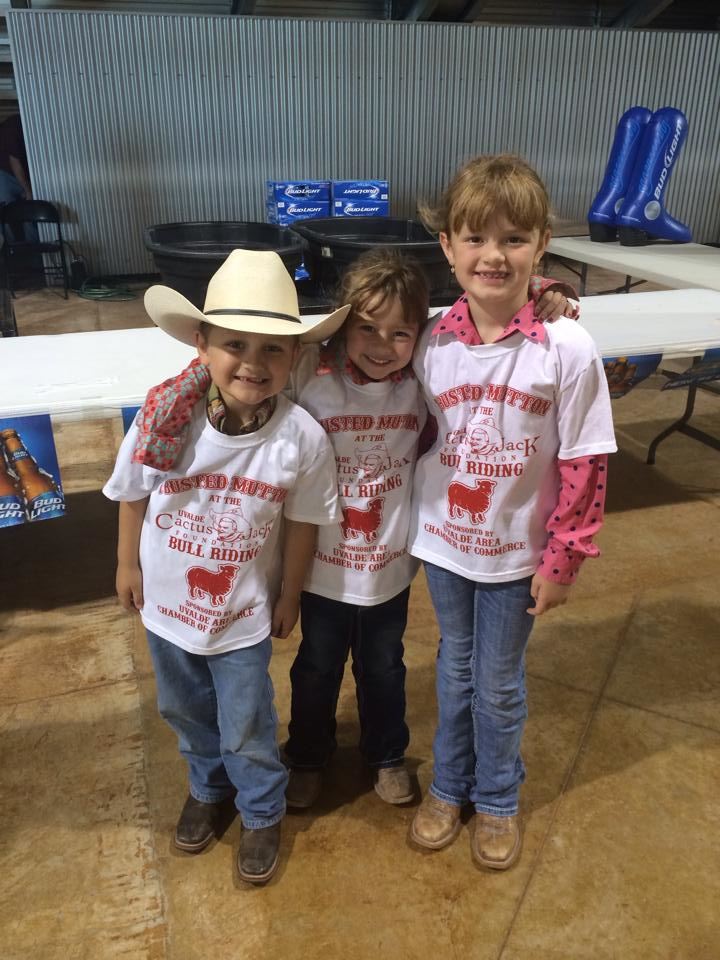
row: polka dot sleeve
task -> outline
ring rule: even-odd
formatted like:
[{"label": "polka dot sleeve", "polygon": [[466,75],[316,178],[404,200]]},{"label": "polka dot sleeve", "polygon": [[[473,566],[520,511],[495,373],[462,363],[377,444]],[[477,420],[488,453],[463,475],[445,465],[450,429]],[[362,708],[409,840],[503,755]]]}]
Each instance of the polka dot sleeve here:
[{"label": "polka dot sleeve", "polygon": [[557,461],[560,477],[560,489],[558,502],[547,523],[546,528],[550,536],[537,571],[549,580],[563,584],[573,584],[576,580],[581,564],[586,558],[599,556],[599,549],[591,542],[603,523],[607,477],[607,454],[602,454]]}]

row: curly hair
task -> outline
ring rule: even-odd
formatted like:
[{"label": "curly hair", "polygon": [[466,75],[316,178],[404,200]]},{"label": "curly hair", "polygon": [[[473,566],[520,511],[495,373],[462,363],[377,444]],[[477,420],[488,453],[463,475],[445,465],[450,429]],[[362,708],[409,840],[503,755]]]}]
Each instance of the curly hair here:
[{"label": "curly hair", "polygon": [[339,295],[339,304],[351,304],[353,312],[366,310],[370,304],[373,313],[389,299],[396,298],[402,306],[405,322],[422,324],[427,318],[429,307],[429,289],[427,280],[419,263],[392,247],[380,247],[366,251],[352,263],[342,277]]}]

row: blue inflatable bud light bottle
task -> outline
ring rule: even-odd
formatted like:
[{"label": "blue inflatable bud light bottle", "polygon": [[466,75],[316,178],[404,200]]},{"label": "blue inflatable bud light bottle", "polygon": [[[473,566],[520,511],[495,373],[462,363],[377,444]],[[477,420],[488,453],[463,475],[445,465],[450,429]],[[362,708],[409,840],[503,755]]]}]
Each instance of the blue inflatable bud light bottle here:
[{"label": "blue inflatable bud light bottle", "polygon": [[688,123],[684,114],[678,109],[665,107],[654,113],[644,133],[637,162],[621,209],[617,219],[620,243],[627,246],[643,245],[658,239],[676,243],[690,242],[692,238],[690,229],[667,213],[663,205],[663,196],[675,164],[687,135]]},{"label": "blue inflatable bud light bottle", "polygon": [[0,528],[24,523],[26,518],[23,500],[19,488],[16,476],[7,467],[2,451],[0,451]]},{"label": "blue inflatable bud light bottle", "polygon": [[12,429],[7,429],[0,432],[0,438],[3,442],[9,465],[17,476],[23,495],[26,515],[28,521],[53,518],[63,516],[65,512],[64,497],[51,476],[40,469],[16,431]]},{"label": "blue inflatable bud light bottle", "polygon": [[609,242],[617,239],[617,216],[626,195],[645,130],[652,116],[651,110],[641,106],[634,106],[624,113],[618,123],[610,155],[601,187],[592,203],[588,215],[590,237],[593,242]]}]

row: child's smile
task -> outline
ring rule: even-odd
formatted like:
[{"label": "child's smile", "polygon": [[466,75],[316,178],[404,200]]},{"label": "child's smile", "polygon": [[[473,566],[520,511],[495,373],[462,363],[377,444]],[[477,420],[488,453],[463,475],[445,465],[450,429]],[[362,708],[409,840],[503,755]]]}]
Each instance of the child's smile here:
[{"label": "child's smile", "polygon": [[212,325],[207,332],[207,339],[198,333],[198,351],[200,358],[209,368],[212,379],[220,391],[232,424],[237,427],[251,420],[257,407],[267,399],[280,393],[287,384],[297,350],[297,343],[294,337],[238,332]]},{"label": "child's smile", "polygon": [[534,267],[544,250],[547,241],[538,228],[527,229],[516,226],[503,215],[498,215],[478,230],[472,230],[465,224],[457,233],[440,235],[440,240],[449,262],[454,266],[457,279],[467,294],[473,316],[476,310],[497,315],[499,324],[505,322],[527,302],[529,279]]},{"label": "child's smile", "polygon": [[403,305],[396,297],[376,304],[372,302],[363,310],[352,313],[345,325],[345,345],[348,358],[371,380],[380,380],[406,367],[410,362],[419,331],[419,323],[406,321]]}]

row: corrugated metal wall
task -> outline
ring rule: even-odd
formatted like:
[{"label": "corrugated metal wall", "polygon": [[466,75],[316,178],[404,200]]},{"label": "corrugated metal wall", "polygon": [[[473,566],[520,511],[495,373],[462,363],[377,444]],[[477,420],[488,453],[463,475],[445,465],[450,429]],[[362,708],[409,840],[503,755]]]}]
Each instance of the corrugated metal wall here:
[{"label": "corrugated metal wall", "polygon": [[[32,0],[31,7],[35,10],[68,10],[102,12],[134,12],[180,14],[231,14],[232,0]],[[332,9],[333,18],[386,19],[390,12],[389,6],[390,0],[307,0],[284,2],[280,0],[255,0],[253,12],[254,16],[305,17],[327,18],[329,10]],[[4,6],[0,0],[0,9]]]},{"label": "corrugated metal wall", "polygon": [[671,214],[691,224],[698,241],[720,239],[720,39],[717,35],[571,29],[479,27],[457,25],[17,11],[8,17],[35,192],[63,203],[74,223],[68,235],[88,258],[95,272],[138,273],[152,269],[141,239],[145,225],[178,220],[263,219],[265,178],[389,178],[394,215],[413,215],[417,196],[435,197],[456,166],[478,152],[515,151],[527,156],[547,180],[559,216],[581,220],[601,178],[618,116],[632,104],[680,106],[690,118],[690,135],[666,195]]}]

